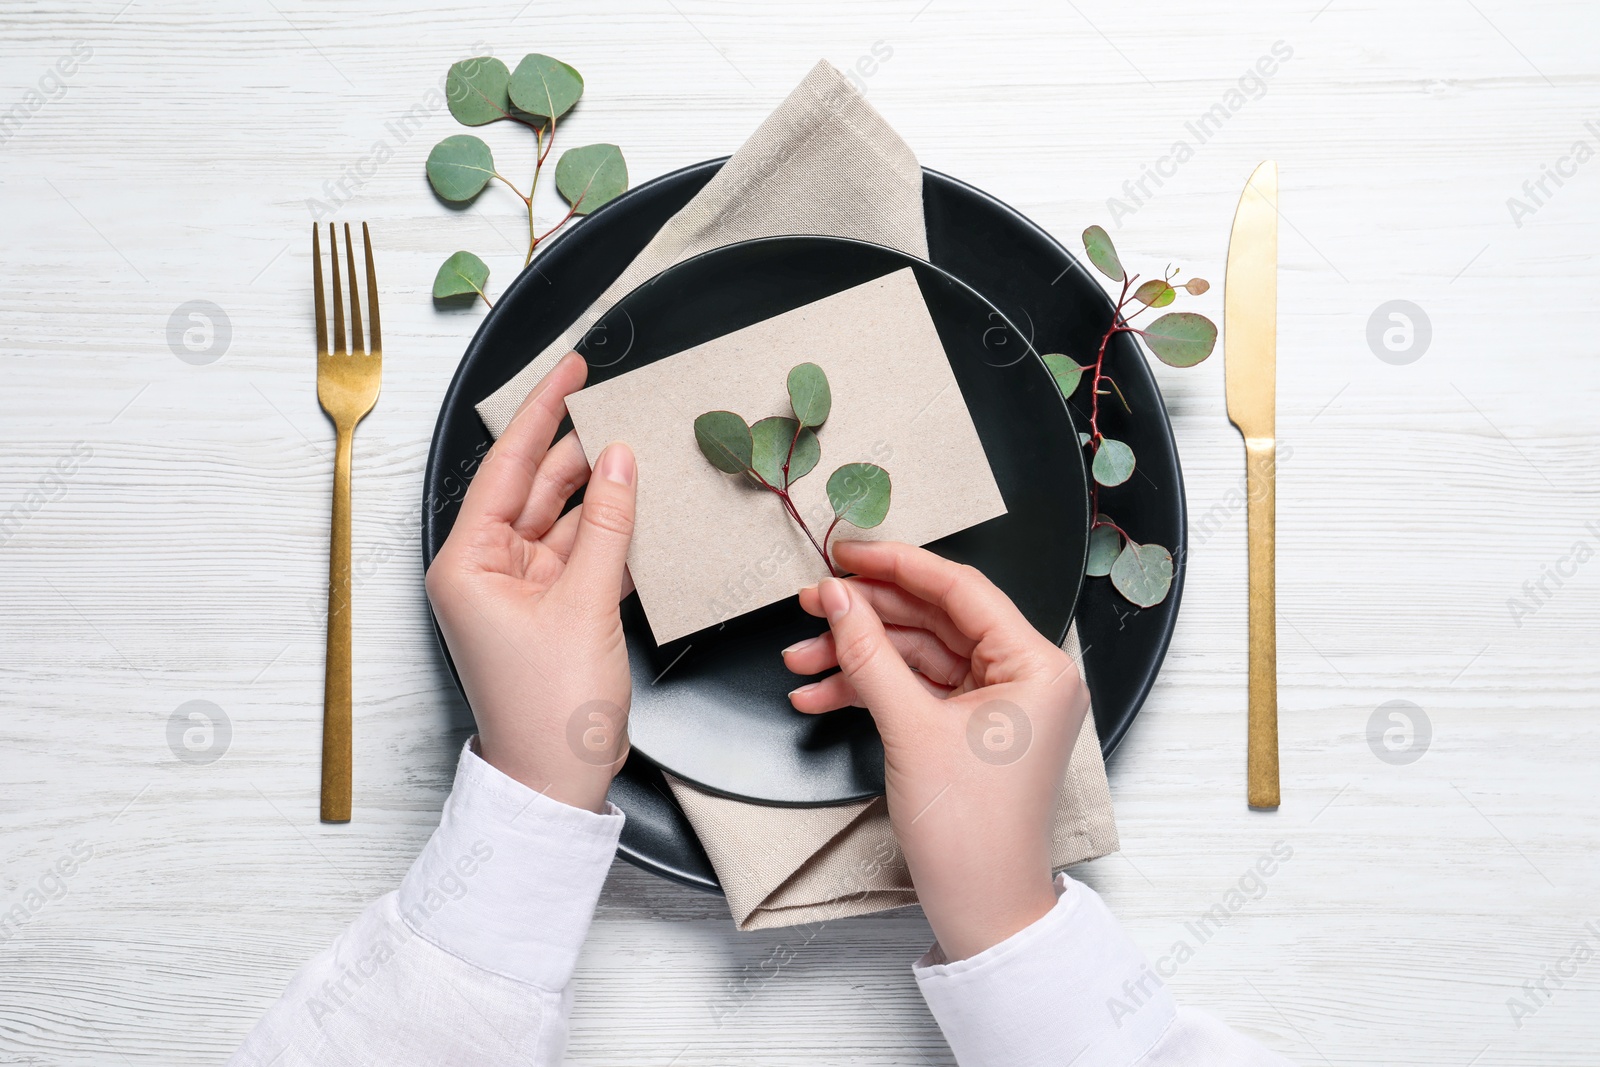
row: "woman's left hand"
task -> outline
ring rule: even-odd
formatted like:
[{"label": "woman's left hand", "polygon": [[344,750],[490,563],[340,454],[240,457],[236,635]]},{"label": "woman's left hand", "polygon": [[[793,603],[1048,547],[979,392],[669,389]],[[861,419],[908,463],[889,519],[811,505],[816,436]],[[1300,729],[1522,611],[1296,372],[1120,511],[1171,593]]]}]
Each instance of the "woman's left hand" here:
[{"label": "woman's left hand", "polygon": [[[630,588],[625,562],[634,524],[637,467],[627,445],[613,442],[599,455],[593,479],[582,447],[572,433],[549,444],[565,413],[565,398],[584,384],[588,367],[571,352],[539,383],[475,473],[450,536],[427,571],[426,589],[478,725],[480,756],[509,776],[568,805],[602,812],[609,783],[627,755],[626,717],[631,700],[631,682],[618,604]],[[584,503],[562,516],[566,501],[587,482]]]}]

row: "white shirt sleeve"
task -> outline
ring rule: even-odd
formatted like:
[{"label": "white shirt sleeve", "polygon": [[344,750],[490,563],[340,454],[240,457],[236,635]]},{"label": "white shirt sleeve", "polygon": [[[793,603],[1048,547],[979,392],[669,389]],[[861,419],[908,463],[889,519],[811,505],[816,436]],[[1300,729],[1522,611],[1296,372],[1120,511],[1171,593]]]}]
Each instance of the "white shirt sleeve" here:
[{"label": "white shirt sleeve", "polygon": [[242,1067],[352,1067],[380,1063],[393,1067],[445,1063],[557,1067],[566,1046],[571,977],[624,822],[621,811],[598,814],[559,803],[516,782],[481,760],[468,743],[440,824],[398,889],[371,904],[330,948],[301,969],[229,1062]]},{"label": "white shirt sleeve", "polygon": [[1164,984],[1092,889],[1063,875],[1057,878],[1057,905],[1034,924],[970,959],[947,963],[937,945],[912,968],[920,988],[961,1067],[1280,1067],[1288,1062],[1201,1012],[1177,1007]]}]

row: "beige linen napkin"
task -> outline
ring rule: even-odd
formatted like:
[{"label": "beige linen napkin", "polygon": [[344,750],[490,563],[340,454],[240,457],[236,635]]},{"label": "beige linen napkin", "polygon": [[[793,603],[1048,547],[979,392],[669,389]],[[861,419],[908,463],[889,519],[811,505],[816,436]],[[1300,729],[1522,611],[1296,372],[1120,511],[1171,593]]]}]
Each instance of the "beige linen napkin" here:
[{"label": "beige linen napkin", "polygon": [[[722,884],[734,920],[741,930],[767,929],[859,915],[918,903],[909,873],[891,829],[884,798],[838,806],[797,809],[756,805],[712,795],[668,775],[668,783],[701,841]],[[1052,861],[1053,870],[1116,852],[1119,846],[1107,779],[1091,710],[1075,744],[1055,809]],[[1081,664],[1075,627],[1069,634],[1065,648]]]},{"label": "beige linen napkin", "polygon": [[617,280],[566,332],[509,382],[476,407],[492,434],[498,438],[532,388],[617,300],[673,264],[720,246],[758,238],[796,234],[816,234],[852,238],[889,246],[925,260],[928,254],[921,196],[921,166],[908,147],[844,77],[826,61],[819,61],[804,80],[685,207],[669,220]]},{"label": "beige linen napkin", "polygon": [[[666,267],[713,248],[753,238],[791,234],[818,234],[849,237],[886,245],[925,259],[927,250],[919,163],[908,147],[837,69],[822,60],[692,201],[673,217],[593,306],[519,374],[476,407],[486,425],[497,438],[531,389],[613,303]],[[916,895],[890,827],[883,798],[845,805],[799,809],[756,805],[713,795],[669,776],[667,782],[709,855],[740,930],[774,928],[868,913],[916,903]],[[1056,810],[1053,864],[1057,869],[1116,851],[1118,842],[1108,785],[1091,712],[1075,746]],[[1075,627],[1065,645],[1079,659]]]}]

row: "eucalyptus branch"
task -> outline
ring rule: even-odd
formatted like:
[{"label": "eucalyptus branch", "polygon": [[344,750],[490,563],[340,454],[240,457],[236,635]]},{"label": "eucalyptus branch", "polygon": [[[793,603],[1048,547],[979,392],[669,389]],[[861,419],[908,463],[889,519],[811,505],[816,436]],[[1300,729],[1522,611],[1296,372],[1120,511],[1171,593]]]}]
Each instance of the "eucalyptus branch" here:
[{"label": "eucalyptus branch", "polygon": [[1101,492],[1125,484],[1135,471],[1136,459],[1132,447],[1103,433],[1100,398],[1112,394],[1101,386],[1108,383],[1126,411],[1133,412],[1119,385],[1106,371],[1105,363],[1114,338],[1122,333],[1140,337],[1161,362],[1176,367],[1190,367],[1206,359],[1214,349],[1217,327],[1205,316],[1189,312],[1168,312],[1143,327],[1132,324],[1143,313],[1172,305],[1180,291],[1196,297],[1208,291],[1210,284],[1200,277],[1175,285],[1179,271],[1170,265],[1162,276],[1139,282],[1139,275],[1126,273],[1108,233],[1097,225],[1084,230],[1083,240],[1088,259],[1102,274],[1120,285],[1108,324],[1089,363],[1081,364],[1064,354],[1052,353],[1043,358],[1064,398],[1070,401],[1085,376],[1090,377],[1088,433],[1080,433],[1080,442],[1088,451],[1091,476],[1087,575],[1110,577],[1115,588],[1132,603],[1145,608],[1162,602],[1170,589],[1173,573],[1172,555],[1165,546],[1140,543],[1101,511]]},{"label": "eucalyptus branch", "polygon": [[[586,215],[627,190],[627,165],[617,145],[597,144],[568,149],[556,160],[555,187],[571,209],[544,234],[538,233],[534,204],[542,171],[553,149],[558,120],[575,106],[584,92],[584,81],[575,69],[548,56],[531,54],[523,58],[514,72],[493,56],[478,57],[453,64],[446,77],[446,95],[451,114],[465,126],[480,126],[504,120],[529,128],[535,135],[535,157],[531,184],[526,196],[496,170],[489,146],[478,137],[459,134],[448,137],[435,146],[427,159],[426,172],[433,190],[446,201],[461,203],[473,201],[493,178],[502,181],[524,204],[528,221],[528,243],[523,266],[530,264],[540,244],[577,216]],[[485,291],[490,271],[482,258],[462,250],[449,257],[436,274],[433,291],[436,300],[479,296],[489,303]]]},{"label": "eucalyptus branch", "polygon": [[725,473],[745,476],[780,499],[788,516],[798,525],[834,577],[842,576],[828,552],[829,541],[841,521],[863,529],[875,527],[885,519],[890,505],[891,479],[885,469],[869,463],[848,463],[834,470],[825,487],[835,515],[820,544],[790,494],[793,485],[820,463],[821,448],[817,433],[831,413],[831,390],[823,369],[814,363],[802,363],[789,371],[787,384],[793,417],[773,416],[748,425],[741,415],[723,410],[707,412],[695,419],[694,430],[697,444],[712,466]]}]

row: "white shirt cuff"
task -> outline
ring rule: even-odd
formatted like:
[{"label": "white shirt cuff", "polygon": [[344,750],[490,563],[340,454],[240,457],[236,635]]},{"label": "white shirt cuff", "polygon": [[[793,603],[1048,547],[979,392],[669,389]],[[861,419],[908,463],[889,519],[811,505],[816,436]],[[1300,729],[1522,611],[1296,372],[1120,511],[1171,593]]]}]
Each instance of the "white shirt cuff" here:
[{"label": "white shirt cuff", "polygon": [[533,791],[481,760],[470,741],[461,755],[453,790],[443,809],[440,825],[402,882],[397,901],[402,918],[417,933],[444,950],[480,968],[551,991],[560,991],[569,983],[619,838],[625,817],[611,804],[604,815],[576,808]]},{"label": "white shirt cuff", "polygon": [[961,1067],[1092,1067],[1134,1064],[1152,1048],[1175,1018],[1176,1006],[1160,980],[1093,890],[1063,875],[1057,877],[1057,906],[1033,924],[1004,941],[968,959],[948,964],[937,945],[912,968],[923,994]]}]

